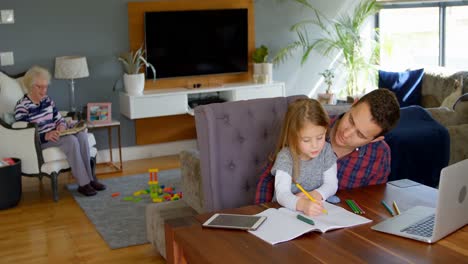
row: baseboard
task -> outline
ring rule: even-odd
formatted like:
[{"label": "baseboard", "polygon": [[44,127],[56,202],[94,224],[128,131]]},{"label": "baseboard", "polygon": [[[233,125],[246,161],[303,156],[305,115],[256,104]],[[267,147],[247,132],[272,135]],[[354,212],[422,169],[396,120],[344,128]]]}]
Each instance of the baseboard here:
[{"label": "baseboard", "polygon": [[[196,140],[185,140],[179,141],[166,143],[146,145],[139,146],[123,147],[122,150],[122,160],[125,161],[149,158],[179,154],[182,150],[193,149],[197,148]],[[110,153],[109,149],[98,150],[97,159],[97,163],[110,161]],[[117,147],[112,149],[113,160],[118,162],[119,158],[119,151]]]}]

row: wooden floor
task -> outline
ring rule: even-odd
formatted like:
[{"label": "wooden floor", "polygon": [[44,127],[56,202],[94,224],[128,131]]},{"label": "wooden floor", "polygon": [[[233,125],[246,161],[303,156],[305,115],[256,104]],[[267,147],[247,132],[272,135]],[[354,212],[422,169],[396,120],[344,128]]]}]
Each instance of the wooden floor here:
[{"label": "wooden floor", "polygon": [[[68,191],[66,190],[65,185],[74,181],[68,173],[59,176],[59,202],[53,202],[49,178],[43,178],[42,185],[37,178],[22,177],[22,198],[18,206],[5,210],[0,210],[0,263],[101,263],[136,263],[140,264],[149,263],[165,263],[165,261],[150,244],[135,246],[114,250],[110,249]],[[146,172],[148,168],[158,168],[162,170],[180,167],[178,155],[141,160],[124,162],[124,169],[123,173],[99,175],[100,179],[134,174]]]}]

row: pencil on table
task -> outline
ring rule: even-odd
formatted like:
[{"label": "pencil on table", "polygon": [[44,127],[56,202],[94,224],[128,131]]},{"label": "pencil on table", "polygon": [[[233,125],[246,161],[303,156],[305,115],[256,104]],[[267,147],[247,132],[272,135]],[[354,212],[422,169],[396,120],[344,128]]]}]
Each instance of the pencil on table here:
[{"label": "pencil on table", "polygon": [[360,214],[365,214],[365,211],[353,200],[350,201],[358,208],[358,210],[362,213]]},{"label": "pencil on table", "polygon": [[397,205],[396,201],[393,201],[393,205],[395,209],[397,215],[400,215],[401,213]]},{"label": "pencil on table", "polygon": [[351,202],[351,200],[345,200],[345,201],[352,210],[354,213],[359,214],[359,212],[357,208],[355,208],[355,207]]},{"label": "pencil on table", "polygon": [[395,213],[393,211],[383,199],[381,202],[381,203],[391,215],[391,216],[395,216]]}]

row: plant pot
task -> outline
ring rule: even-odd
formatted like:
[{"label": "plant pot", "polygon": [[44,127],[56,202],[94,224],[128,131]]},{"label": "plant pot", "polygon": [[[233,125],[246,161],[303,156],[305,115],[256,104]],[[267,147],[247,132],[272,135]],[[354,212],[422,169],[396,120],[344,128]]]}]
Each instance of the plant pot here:
[{"label": "plant pot", "polygon": [[273,64],[271,63],[253,63],[253,79],[255,83],[272,83],[273,79],[272,77],[273,73]]},{"label": "plant pot", "polygon": [[318,96],[318,101],[323,104],[333,104],[334,94],[332,93],[319,93]]},{"label": "plant pot", "polygon": [[264,76],[264,83],[272,83],[273,81],[273,64],[271,63],[262,63],[262,72]]},{"label": "plant pot", "polygon": [[263,75],[262,67],[262,63],[253,63],[253,79],[254,83],[262,83]]},{"label": "plant pot", "polygon": [[124,74],[123,78],[124,80],[124,85],[126,93],[130,95],[142,95],[144,90],[145,81],[145,77],[144,73],[141,73],[137,74]]}]

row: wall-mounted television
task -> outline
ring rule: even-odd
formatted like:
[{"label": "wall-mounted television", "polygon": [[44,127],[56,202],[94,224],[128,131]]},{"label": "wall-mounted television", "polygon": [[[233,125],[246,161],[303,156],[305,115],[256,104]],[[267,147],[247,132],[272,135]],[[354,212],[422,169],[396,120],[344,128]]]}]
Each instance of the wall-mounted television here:
[{"label": "wall-mounted television", "polygon": [[[147,51],[147,59],[156,69],[156,78],[180,77],[213,74],[239,73],[248,71],[248,9],[223,9],[221,10],[199,10],[145,12],[145,43]],[[153,79],[152,70],[147,70],[147,79]]]}]

